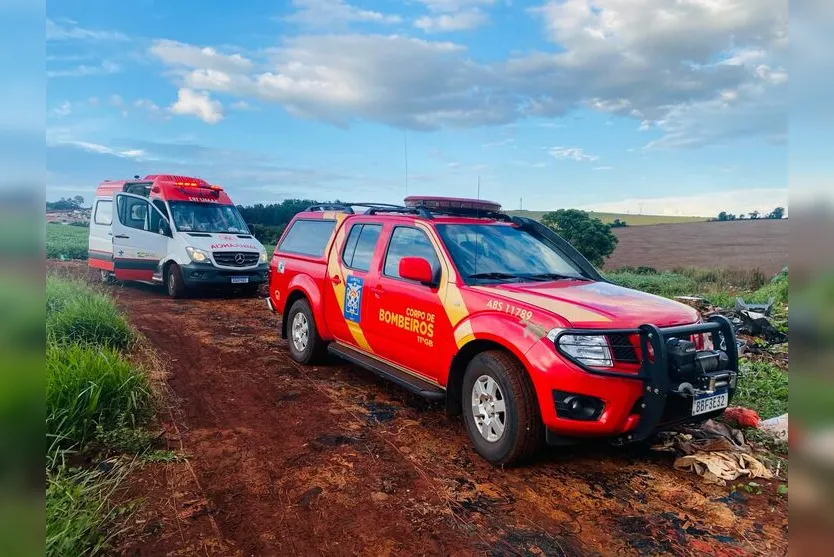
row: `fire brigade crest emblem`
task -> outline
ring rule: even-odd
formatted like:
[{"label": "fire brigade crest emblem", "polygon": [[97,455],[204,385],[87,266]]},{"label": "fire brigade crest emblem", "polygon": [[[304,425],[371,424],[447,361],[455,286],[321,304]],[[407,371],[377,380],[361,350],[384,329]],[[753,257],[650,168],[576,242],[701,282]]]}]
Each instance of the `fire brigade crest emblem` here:
[{"label": "fire brigade crest emblem", "polygon": [[353,275],[346,278],[346,286],[344,298],[344,315],[346,319],[354,322],[359,323],[361,316],[361,306],[363,279]]}]

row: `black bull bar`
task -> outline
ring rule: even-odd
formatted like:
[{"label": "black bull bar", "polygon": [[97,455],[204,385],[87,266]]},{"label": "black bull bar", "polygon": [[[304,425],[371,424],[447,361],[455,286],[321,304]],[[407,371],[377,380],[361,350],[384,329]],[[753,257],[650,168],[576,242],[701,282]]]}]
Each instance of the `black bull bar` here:
[{"label": "black bull bar", "polygon": [[[656,432],[663,418],[669,396],[686,396],[707,393],[726,387],[728,391],[728,400],[733,400],[738,372],[738,348],[734,329],[730,320],[721,315],[712,315],[706,322],[687,325],[660,328],[652,324],[644,324],[635,329],[564,329],[555,336],[554,341],[557,350],[561,355],[586,372],[593,375],[640,381],[644,383],[642,406],[637,427],[618,438],[618,442],[630,442],[644,440]],[[640,353],[640,367],[638,373],[607,370],[585,364],[566,352],[560,345],[561,336],[578,336],[639,335]],[[726,352],[728,362],[724,370],[701,374],[692,381],[685,382],[673,380],[670,376],[669,358],[667,352],[667,339],[689,337],[700,334],[710,336],[714,350]],[[651,348],[654,357],[648,357]]]}]

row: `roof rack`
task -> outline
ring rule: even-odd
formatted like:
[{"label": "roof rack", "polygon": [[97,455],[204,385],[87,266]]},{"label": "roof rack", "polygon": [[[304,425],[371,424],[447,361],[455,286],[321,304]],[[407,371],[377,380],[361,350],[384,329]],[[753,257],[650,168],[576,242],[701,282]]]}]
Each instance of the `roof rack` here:
[{"label": "roof rack", "polygon": [[392,204],[382,203],[356,202],[340,202],[338,203],[329,203],[312,205],[306,210],[311,212],[326,211],[339,211],[351,214],[356,214],[352,207],[364,207],[368,209],[363,214],[372,215],[383,213],[393,213],[414,214],[428,219],[432,219],[432,213],[422,208],[415,208]]}]

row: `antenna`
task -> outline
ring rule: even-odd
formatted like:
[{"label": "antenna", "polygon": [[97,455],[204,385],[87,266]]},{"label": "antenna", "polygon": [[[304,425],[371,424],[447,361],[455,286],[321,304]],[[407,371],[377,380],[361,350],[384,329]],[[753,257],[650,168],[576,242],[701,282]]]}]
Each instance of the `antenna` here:
[{"label": "antenna", "polygon": [[406,198],[408,195],[408,162],[407,139],[407,128],[404,128],[404,147],[405,169],[405,186]]},{"label": "antenna", "polygon": [[477,184],[477,199],[480,200],[480,175],[478,175]]}]

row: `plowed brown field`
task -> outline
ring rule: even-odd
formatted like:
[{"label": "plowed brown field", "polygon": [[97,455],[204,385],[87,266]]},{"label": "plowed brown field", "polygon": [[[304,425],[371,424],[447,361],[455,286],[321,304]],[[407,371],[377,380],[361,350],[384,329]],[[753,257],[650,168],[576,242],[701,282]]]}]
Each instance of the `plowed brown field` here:
[{"label": "plowed brown field", "polygon": [[637,226],[613,229],[619,240],[617,248],[605,264],[605,269],[611,270],[626,266],[650,266],[660,270],[666,270],[676,267],[720,268],[759,268],[766,273],[775,274],[788,264],[789,220],[770,220],[760,219],[754,221],[708,222]]}]

